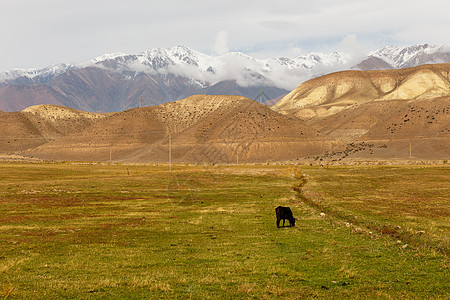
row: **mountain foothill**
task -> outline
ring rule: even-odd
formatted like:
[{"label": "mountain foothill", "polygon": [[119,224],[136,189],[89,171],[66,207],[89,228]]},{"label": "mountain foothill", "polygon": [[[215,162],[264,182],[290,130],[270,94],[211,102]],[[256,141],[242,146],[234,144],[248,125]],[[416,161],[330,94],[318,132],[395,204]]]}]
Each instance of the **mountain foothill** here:
[{"label": "mountain foothill", "polygon": [[435,64],[403,69],[371,71],[346,71],[329,74],[303,83],[271,108],[275,111],[296,116],[308,125],[329,137],[347,144],[345,151],[333,151],[320,158],[336,161],[348,159],[349,155],[353,158],[400,159],[447,159],[450,154],[450,64]]},{"label": "mountain foothill", "polygon": [[19,69],[0,73],[0,158],[20,157],[30,159],[85,161],[144,162],[164,163],[170,159],[174,162],[199,163],[255,163],[287,161],[291,162],[332,163],[355,160],[447,160],[450,153],[449,140],[449,70],[450,54],[447,47],[424,44],[404,47],[390,46],[369,53],[366,59],[354,66],[346,53],[306,53],[293,58],[258,59],[236,52],[214,57],[180,46],[167,49],[151,49],[136,55],[122,54],[104,55],[84,64],[60,64],[39,69],[23,70]]},{"label": "mountain foothill", "polygon": [[303,83],[271,107],[242,96],[216,95],[194,95],[178,101],[108,113],[93,113],[57,105],[35,105],[19,112],[0,112],[1,131],[0,136],[0,153],[3,160],[9,156],[27,159],[151,163],[165,163],[169,161],[181,163],[245,163],[288,162],[332,163],[373,160],[447,160],[450,154],[450,63],[425,65],[403,69],[367,71],[343,71],[322,76]]}]

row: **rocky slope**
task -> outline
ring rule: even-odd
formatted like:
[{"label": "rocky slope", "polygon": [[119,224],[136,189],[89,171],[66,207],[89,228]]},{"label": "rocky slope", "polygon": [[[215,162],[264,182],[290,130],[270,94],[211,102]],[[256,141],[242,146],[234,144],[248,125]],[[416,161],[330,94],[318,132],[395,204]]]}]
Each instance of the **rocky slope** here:
[{"label": "rocky slope", "polygon": [[404,69],[377,71],[345,71],[329,74],[303,83],[287,95],[274,106],[274,110],[287,113],[293,113],[302,119],[329,116],[353,106],[373,101],[393,100],[428,99],[450,95],[450,64],[436,64]]},{"label": "rocky slope", "polygon": [[[278,112],[295,115],[320,132],[338,141],[355,145],[372,145],[372,148],[355,146],[346,152],[338,152],[329,156],[336,160],[345,159],[351,151],[353,157],[378,158],[390,159],[401,158],[408,159],[410,155],[419,159],[430,157],[446,159],[450,156],[450,70],[450,64],[436,64],[398,70],[372,71],[349,71],[334,73],[306,82],[290,93],[272,108]],[[365,151],[352,151],[363,147]]]},{"label": "rocky slope", "polygon": [[27,155],[44,159],[75,160],[92,160],[105,161],[110,160],[126,162],[167,162],[170,144],[173,162],[213,163],[246,161],[252,162],[279,161],[316,153],[323,153],[331,149],[334,144],[328,137],[322,135],[295,117],[287,116],[274,112],[265,106],[245,97],[229,96],[211,96],[199,95],[175,102],[152,107],[137,108],[113,114],[79,132],[67,135],[56,141],[50,142],[21,153]]},{"label": "rocky slope", "polygon": [[0,155],[12,154],[42,159],[55,160],[137,162],[168,162],[170,152],[173,162],[202,163],[220,163],[284,161],[306,161],[312,163],[332,163],[359,160],[392,160],[405,159],[428,160],[447,160],[450,155],[450,64],[437,64],[399,70],[381,71],[348,71],[326,75],[303,84],[271,108],[241,96],[196,95],[177,101],[154,106],[130,109],[125,111],[107,114],[90,113],[53,105],[35,106],[20,112],[0,112]]},{"label": "rocky slope", "polygon": [[0,153],[9,153],[24,150],[42,145],[52,141],[58,140],[68,135],[76,133],[88,127],[107,116],[107,114],[97,114],[79,111],[61,106],[49,105],[37,105],[29,108],[21,112],[0,112],[0,126],[2,129],[0,132]]}]

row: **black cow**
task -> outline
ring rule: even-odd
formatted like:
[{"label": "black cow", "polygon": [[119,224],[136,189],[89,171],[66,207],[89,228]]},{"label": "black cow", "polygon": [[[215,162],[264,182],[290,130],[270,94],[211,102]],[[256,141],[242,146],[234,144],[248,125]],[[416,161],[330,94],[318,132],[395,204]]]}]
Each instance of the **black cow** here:
[{"label": "black cow", "polygon": [[279,229],[280,221],[283,220],[283,228],[285,225],[285,221],[287,218],[288,222],[289,220],[290,226],[295,226],[295,222],[296,220],[293,216],[291,209],[289,207],[285,207],[279,206],[275,209],[276,213],[277,221],[277,226]]}]

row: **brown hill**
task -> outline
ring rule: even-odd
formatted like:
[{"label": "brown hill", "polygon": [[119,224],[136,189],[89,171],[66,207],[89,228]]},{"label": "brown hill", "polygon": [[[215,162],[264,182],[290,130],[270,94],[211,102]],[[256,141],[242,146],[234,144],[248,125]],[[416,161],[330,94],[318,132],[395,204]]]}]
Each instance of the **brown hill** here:
[{"label": "brown hill", "polygon": [[340,160],[353,158],[372,159],[447,159],[450,155],[450,76],[450,64],[437,64],[399,70],[377,71],[349,71],[330,74],[310,81],[300,86],[274,106],[275,110],[285,113],[292,113],[320,132],[334,139],[348,144],[346,150],[327,154],[322,159]]},{"label": "brown hill", "polygon": [[51,141],[57,140],[67,135],[72,134],[90,126],[94,123],[107,116],[106,115],[83,112],[61,106],[51,105],[38,105],[27,109],[21,112],[0,112],[0,126],[2,129],[0,133],[0,153],[5,153],[33,148]]},{"label": "brown hill", "polygon": [[[55,130],[63,135],[71,134],[83,129],[106,117],[111,114],[103,114],[86,112],[57,105],[36,105],[23,110],[22,113],[27,115],[28,119],[36,119],[43,122]],[[45,129],[41,133],[46,134]]]},{"label": "brown hill", "polygon": [[124,162],[168,162],[170,151],[172,162],[201,163],[223,163],[301,160],[305,158],[322,162],[358,159],[366,160],[397,159],[446,160],[450,155],[450,128],[449,63],[402,70],[359,72],[348,71],[327,75],[309,82],[295,90],[272,109],[247,98],[239,96],[216,96],[196,95],[185,99],[156,106],[131,109],[119,113],[103,114],[88,113],[53,105],[36,106],[16,113],[0,112],[0,153],[13,153],[51,160],[109,161]]},{"label": "brown hill", "polygon": [[0,112],[0,125],[1,129],[0,134],[0,153],[6,153],[18,151],[38,146],[47,142],[47,140],[42,136],[40,132],[26,116],[19,112],[10,113]]},{"label": "brown hill", "polygon": [[115,159],[131,151],[134,151],[165,136],[165,131],[164,124],[159,120],[152,107],[146,107],[139,109],[134,109],[112,114],[93,124],[75,133],[66,136],[60,139],[26,151],[25,153],[34,157],[50,160],[70,160],[93,161],[106,161],[113,157]]},{"label": "brown hill", "polygon": [[402,100],[378,101],[352,107],[346,110],[321,119],[311,119],[308,123],[320,132],[329,136],[334,139],[350,144],[369,144],[373,146],[371,149],[367,148],[363,151],[355,151],[348,157],[343,153],[337,156],[343,158],[352,158],[356,157],[374,159],[391,159],[396,158],[409,159],[411,149],[413,158],[420,159],[448,159],[450,155],[450,96],[426,100],[414,100],[406,101]]},{"label": "brown hill", "polygon": [[373,101],[392,100],[428,99],[450,95],[450,64],[439,64],[435,65],[427,65],[406,69],[375,71],[346,71],[329,74],[306,82],[302,84],[273,106],[273,110],[285,113],[292,113],[303,119],[329,116],[353,106]]},{"label": "brown hill", "polygon": [[[334,146],[332,141],[306,125],[300,120],[292,116],[286,116],[273,112],[267,107],[247,98],[238,96],[210,96],[198,95],[179,101],[159,106],[157,107],[165,111],[165,122],[172,133],[171,140],[173,157],[174,161],[195,162],[260,162],[285,160],[302,157],[314,153],[322,153]],[[150,146],[135,154],[132,160],[139,160],[146,161],[157,152],[164,153],[162,160],[167,161],[168,138]]]},{"label": "brown hill", "polygon": [[274,112],[267,107],[247,98],[238,96],[212,96],[198,95],[182,100],[157,106],[133,109],[111,115],[80,132],[66,136],[58,140],[27,151],[28,155],[44,159],[105,161],[110,160],[126,162],[167,162],[170,145],[173,162],[205,162],[212,163],[245,161],[254,162],[276,161],[301,157],[330,150],[334,143],[293,116],[287,116]]}]

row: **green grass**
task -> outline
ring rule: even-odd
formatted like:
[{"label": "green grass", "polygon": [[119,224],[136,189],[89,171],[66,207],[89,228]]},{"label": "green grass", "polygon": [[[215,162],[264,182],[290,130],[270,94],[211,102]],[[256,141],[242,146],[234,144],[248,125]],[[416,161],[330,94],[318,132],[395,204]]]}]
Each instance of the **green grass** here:
[{"label": "green grass", "polygon": [[[299,184],[299,170],[292,166],[175,166],[173,172],[168,172],[166,166],[84,165],[68,164],[0,164],[0,299],[93,298],[127,299],[156,298],[293,298],[354,299],[449,298],[448,249],[449,191],[445,184],[450,178],[448,167],[370,167],[300,168],[309,180],[301,187],[305,200],[293,188]],[[290,205],[298,220],[294,228],[276,228],[274,208],[279,205]],[[419,203],[423,209],[414,208]]]},{"label": "green grass", "polygon": [[311,182],[304,192],[311,205],[339,217],[347,222],[402,239],[418,247],[431,248],[448,255],[450,248],[449,232],[450,226],[450,189],[449,185],[450,173],[450,168],[444,166],[408,167],[337,167],[325,169],[315,168],[307,171]]}]

